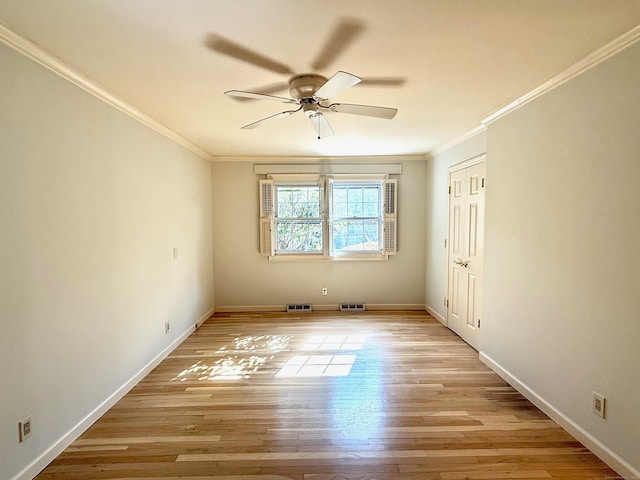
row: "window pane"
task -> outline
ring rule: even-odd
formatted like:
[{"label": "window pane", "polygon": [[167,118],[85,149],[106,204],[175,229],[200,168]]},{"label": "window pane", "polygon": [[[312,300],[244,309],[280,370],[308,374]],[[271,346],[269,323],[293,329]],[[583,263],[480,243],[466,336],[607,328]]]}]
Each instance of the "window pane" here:
[{"label": "window pane", "polygon": [[381,183],[367,185],[357,184],[353,185],[343,184],[335,184],[333,190],[332,206],[334,218],[357,217],[381,217],[380,200],[380,195]]},{"label": "window pane", "polygon": [[296,186],[276,185],[277,195],[277,216],[281,218],[312,218],[320,216],[320,189],[318,185],[306,185]]},{"label": "window pane", "polygon": [[282,252],[322,252],[322,221],[301,221],[279,220],[277,223],[277,251]]},{"label": "window pane", "polygon": [[355,216],[353,217],[363,216],[363,204],[360,202],[352,202],[350,199],[348,207],[348,216]]},{"label": "window pane", "polygon": [[355,203],[362,202],[363,200],[363,191],[362,187],[357,187],[351,186],[353,187],[349,187],[348,195],[348,199],[349,203]]},{"label": "window pane", "polygon": [[379,201],[379,187],[375,186],[377,187],[366,187],[364,190],[364,202],[372,202],[377,204]]},{"label": "window pane", "polygon": [[345,202],[340,202],[338,203],[334,202],[333,207],[333,213],[334,217],[344,217],[348,216],[348,204]]},{"label": "window pane", "polygon": [[352,219],[333,222],[333,231],[334,249],[337,251],[372,251],[379,250],[379,220],[357,220]]},{"label": "window pane", "polygon": [[363,204],[363,216],[368,217],[376,217],[380,215],[379,207],[379,203],[377,202],[366,202],[364,203]]},{"label": "window pane", "polygon": [[346,186],[336,185],[334,183],[333,196],[334,201],[339,202],[347,202],[347,197],[348,189]]}]

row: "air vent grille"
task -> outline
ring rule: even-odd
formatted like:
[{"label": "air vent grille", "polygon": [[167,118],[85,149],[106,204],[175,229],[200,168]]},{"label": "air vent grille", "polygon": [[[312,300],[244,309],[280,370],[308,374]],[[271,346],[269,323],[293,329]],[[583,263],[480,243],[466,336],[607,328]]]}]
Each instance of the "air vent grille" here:
[{"label": "air vent grille", "polygon": [[364,312],[365,310],[365,305],[362,303],[344,303],[340,304],[340,311],[355,311]]},{"label": "air vent grille", "polygon": [[311,312],[312,308],[311,304],[288,304],[286,308],[287,313],[288,312]]}]

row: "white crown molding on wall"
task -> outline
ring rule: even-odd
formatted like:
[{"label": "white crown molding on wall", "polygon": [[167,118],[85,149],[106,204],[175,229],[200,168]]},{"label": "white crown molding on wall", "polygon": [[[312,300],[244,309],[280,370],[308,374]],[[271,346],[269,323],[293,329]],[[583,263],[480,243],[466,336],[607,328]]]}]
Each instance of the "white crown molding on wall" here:
[{"label": "white crown molding on wall", "polygon": [[423,154],[419,155],[395,155],[373,156],[339,156],[333,157],[329,156],[325,157],[313,156],[292,156],[288,157],[268,156],[253,157],[247,156],[213,156],[213,162],[247,162],[257,164],[282,164],[306,162],[338,163],[350,163],[356,160],[359,162],[365,161],[372,164],[412,161],[422,161],[426,160],[426,156]]},{"label": "white crown molding on wall", "polygon": [[457,138],[452,141],[442,145],[431,151],[426,155],[426,159],[431,159],[444,152],[468,140],[476,135],[485,131],[487,126],[481,124],[477,126],[463,135]]},{"label": "white crown molding on wall", "polygon": [[566,68],[562,70],[524,95],[497,110],[489,115],[481,121],[485,126],[563,84],[597,65],[628,47],[640,39],[640,25],[631,30],[598,49]]},{"label": "white crown molding on wall", "polygon": [[349,164],[316,163],[300,164],[265,164],[259,163],[253,165],[253,170],[255,175],[282,174],[375,174],[382,175],[393,174],[398,175],[402,174],[402,164],[371,164],[367,163]]},{"label": "white crown molding on wall", "polygon": [[0,41],[89,93],[117,109],[204,159],[211,161],[212,156],[186,139],[141,111],[115,96],[88,78],[76,72],[59,59],[47,53],[35,44],[19,35],[0,23]]}]

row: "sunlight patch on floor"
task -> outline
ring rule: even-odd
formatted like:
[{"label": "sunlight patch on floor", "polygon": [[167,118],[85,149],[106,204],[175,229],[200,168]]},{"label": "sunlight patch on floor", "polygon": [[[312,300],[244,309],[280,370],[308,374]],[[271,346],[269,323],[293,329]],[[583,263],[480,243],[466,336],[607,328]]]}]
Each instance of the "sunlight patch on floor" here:
[{"label": "sunlight patch on floor", "polygon": [[291,337],[279,335],[265,335],[261,336],[252,336],[238,337],[233,340],[233,346],[222,346],[215,353],[223,356],[217,360],[212,365],[199,361],[179,373],[177,377],[173,379],[183,382],[190,380],[206,381],[211,380],[234,380],[247,379],[268,361],[273,359],[276,353],[286,350]]},{"label": "sunlight patch on floor", "polygon": [[362,349],[366,338],[362,335],[314,335],[308,339],[302,350],[323,350],[327,351],[334,350],[358,350]]},{"label": "sunlight patch on floor", "polygon": [[343,377],[349,375],[357,356],[352,354],[333,354],[329,352],[357,351],[362,349],[366,339],[365,335],[334,334],[330,335],[312,335],[299,350],[306,351],[328,352],[325,354],[311,355],[296,355],[289,359],[275,377],[288,378],[294,377],[298,378],[329,377]]},{"label": "sunlight patch on floor", "polygon": [[329,377],[348,376],[350,372],[356,357],[355,355],[298,355],[291,358],[285,365],[276,375],[276,377],[285,378],[298,377]]}]

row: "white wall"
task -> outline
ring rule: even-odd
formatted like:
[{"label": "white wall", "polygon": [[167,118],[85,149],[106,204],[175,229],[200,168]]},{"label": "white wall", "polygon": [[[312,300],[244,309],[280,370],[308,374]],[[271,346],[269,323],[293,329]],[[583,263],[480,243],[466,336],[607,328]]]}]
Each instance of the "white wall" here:
[{"label": "white wall", "polygon": [[[387,306],[404,305],[424,307],[425,171],[425,160],[403,162],[403,173],[398,180],[398,198],[399,223],[398,242],[399,252],[388,261],[327,261],[269,262],[267,258],[260,255],[258,249],[258,176],[253,174],[253,164],[249,162],[217,162],[212,165],[214,234],[214,259],[216,282],[216,306],[218,310],[230,307],[283,307],[288,303],[311,303],[315,306],[336,306],[341,302],[362,302]],[[322,287],[327,287],[330,294],[324,298],[321,294]]]},{"label": "white wall", "polygon": [[[594,440],[640,474],[640,386],[640,192],[640,44],[636,44],[589,71],[491,124],[488,129],[485,283],[482,353]],[[607,420],[602,420],[591,412],[591,391],[599,392],[607,397]]]},{"label": "white wall", "polygon": [[448,169],[452,166],[486,153],[486,131],[481,131],[463,142],[427,160],[425,189],[426,193],[426,265],[425,302],[427,310],[442,322],[446,324],[446,309],[444,305],[444,299],[447,294],[447,250],[443,242],[448,236]]},{"label": "white wall", "polygon": [[[55,445],[85,418],[214,306],[213,286],[210,164],[10,49],[0,45],[0,479],[29,478],[35,472],[28,466]],[[33,434],[25,443],[18,444],[18,421],[32,415]],[[172,247],[179,247],[179,260],[172,260]],[[164,335],[164,321],[171,321],[171,333]]]}]

